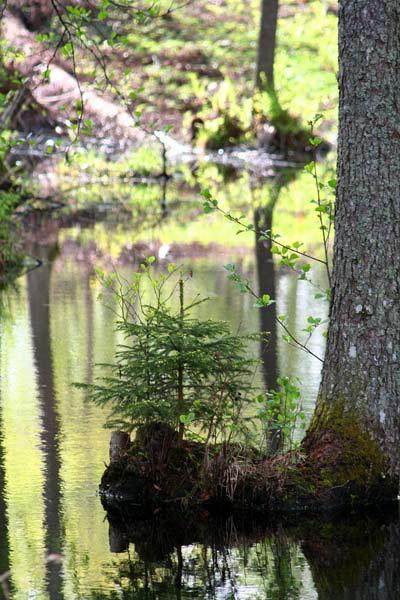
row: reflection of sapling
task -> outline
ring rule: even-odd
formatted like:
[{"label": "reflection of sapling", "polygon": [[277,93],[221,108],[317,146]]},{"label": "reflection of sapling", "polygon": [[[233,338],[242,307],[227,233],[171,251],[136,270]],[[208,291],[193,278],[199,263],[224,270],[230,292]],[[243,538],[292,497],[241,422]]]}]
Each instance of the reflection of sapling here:
[{"label": "reflection of sapling", "polygon": [[[213,320],[200,320],[191,316],[194,307],[208,300],[196,298],[185,304],[184,287],[186,278],[176,266],[170,265],[167,272],[155,277],[152,273],[150,257],[130,284],[116,275],[101,276],[103,284],[113,292],[119,304],[118,329],[125,339],[117,348],[114,364],[99,365],[104,372],[93,385],[78,384],[88,390],[90,397],[96,404],[109,406],[111,410],[106,426],[111,428],[131,431],[141,424],[157,421],[165,423],[178,430],[181,439],[190,426],[202,433],[207,441],[230,440],[233,432],[244,431],[247,419],[242,415],[251,390],[250,380],[256,361],[248,358],[247,343],[256,336],[233,336],[227,323]],[[174,308],[178,299],[178,310]]]}]

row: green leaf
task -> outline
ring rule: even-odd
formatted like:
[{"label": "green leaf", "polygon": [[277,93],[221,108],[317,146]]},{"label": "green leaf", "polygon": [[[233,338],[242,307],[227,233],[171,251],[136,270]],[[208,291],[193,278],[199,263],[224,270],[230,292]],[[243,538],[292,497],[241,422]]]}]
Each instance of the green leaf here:
[{"label": "green leaf", "polygon": [[196,420],[196,416],[193,412],[189,412],[191,413],[185,415],[185,414],[180,415],[179,419],[182,424],[189,424]]},{"label": "green leaf", "polygon": [[173,272],[177,269],[177,265],[174,263],[169,263],[167,267],[168,273],[172,273]]},{"label": "green leaf", "polygon": [[212,199],[212,195],[210,191],[207,189],[203,189],[201,192],[201,194],[205,199],[210,200]]},{"label": "green leaf", "polygon": [[315,147],[319,146],[322,142],[322,139],[318,137],[310,137],[309,140],[310,144]]},{"label": "green leaf", "polygon": [[312,160],[311,162],[305,165],[304,168],[304,169],[307,173],[314,174],[315,164],[314,160],[313,162]]}]

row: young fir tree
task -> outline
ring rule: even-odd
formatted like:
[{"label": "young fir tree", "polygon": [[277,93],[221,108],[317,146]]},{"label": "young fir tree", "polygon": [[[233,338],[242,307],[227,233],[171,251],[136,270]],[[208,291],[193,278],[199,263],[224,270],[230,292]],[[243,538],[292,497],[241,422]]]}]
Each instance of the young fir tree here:
[{"label": "young fir tree", "polygon": [[231,438],[232,433],[244,428],[247,420],[243,414],[244,407],[250,399],[251,379],[256,361],[248,357],[248,342],[255,337],[233,335],[227,322],[195,319],[192,315],[193,307],[208,300],[196,298],[185,304],[184,291],[184,277],[174,265],[169,266],[168,273],[153,277],[150,267],[152,260],[148,260],[129,286],[116,276],[103,277],[103,282],[117,297],[121,313],[116,326],[125,340],[117,348],[114,364],[99,365],[106,372],[93,384],[80,386],[88,389],[91,399],[97,404],[111,408],[106,427],[130,432],[140,425],[154,421],[163,422],[178,430],[182,440],[186,425],[193,424],[194,428],[203,432],[206,441]]}]

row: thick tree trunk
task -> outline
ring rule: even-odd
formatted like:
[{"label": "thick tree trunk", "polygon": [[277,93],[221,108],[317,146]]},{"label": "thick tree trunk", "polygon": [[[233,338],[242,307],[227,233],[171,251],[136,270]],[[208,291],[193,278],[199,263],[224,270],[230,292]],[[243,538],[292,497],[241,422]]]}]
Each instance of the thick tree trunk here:
[{"label": "thick tree trunk", "polygon": [[328,341],[316,414],[305,445],[311,445],[316,436],[331,426],[335,416],[345,415],[348,423],[356,421],[361,431],[377,442],[392,474],[399,475],[400,411],[400,152],[399,100],[400,96],[400,5],[398,0],[341,0],[339,10],[339,83],[340,87],[338,177],[335,224],[333,283]]},{"label": "thick tree trunk", "polygon": [[257,59],[256,82],[257,89],[265,89],[266,85],[273,90],[274,84],[274,60],[276,41],[276,35],[279,0],[261,0],[261,13]]}]

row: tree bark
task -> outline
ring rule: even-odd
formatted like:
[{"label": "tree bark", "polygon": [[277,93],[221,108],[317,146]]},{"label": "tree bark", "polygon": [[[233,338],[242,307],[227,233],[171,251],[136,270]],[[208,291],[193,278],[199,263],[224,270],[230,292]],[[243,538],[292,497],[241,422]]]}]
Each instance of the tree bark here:
[{"label": "tree bark", "polygon": [[128,433],[120,431],[114,431],[111,435],[110,441],[109,452],[110,463],[117,462],[120,458],[122,453],[126,450],[129,445],[130,441],[130,436]]},{"label": "tree bark", "polygon": [[345,415],[355,420],[362,430],[378,443],[391,474],[400,475],[399,447],[400,439],[400,200],[400,133],[398,100],[400,96],[400,5],[398,0],[341,0],[339,7],[339,116],[338,177],[335,222],[335,237],[329,333],[316,414],[305,442],[310,444],[317,433],[332,425],[332,414]]},{"label": "tree bark", "polygon": [[276,36],[279,0],[261,0],[261,14],[258,47],[257,58],[256,81],[256,87],[263,90],[267,86],[271,89],[274,89],[274,60],[276,41]]}]

